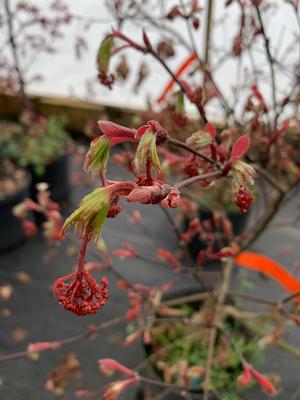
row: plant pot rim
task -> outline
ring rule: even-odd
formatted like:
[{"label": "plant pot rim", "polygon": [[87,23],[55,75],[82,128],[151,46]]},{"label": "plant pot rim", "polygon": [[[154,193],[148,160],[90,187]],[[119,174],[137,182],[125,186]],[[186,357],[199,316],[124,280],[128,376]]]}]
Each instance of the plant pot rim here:
[{"label": "plant pot rim", "polygon": [[[42,164],[44,168],[46,168],[57,162],[59,162],[66,158],[70,157],[73,153],[74,150],[72,149],[66,148],[64,152],[62,154],[58,154],[55,158],[51,158],[48,162]],[[34,164],[30,163],[26,168],[31,171],[35,171],[33,170],[37,167]]]}]

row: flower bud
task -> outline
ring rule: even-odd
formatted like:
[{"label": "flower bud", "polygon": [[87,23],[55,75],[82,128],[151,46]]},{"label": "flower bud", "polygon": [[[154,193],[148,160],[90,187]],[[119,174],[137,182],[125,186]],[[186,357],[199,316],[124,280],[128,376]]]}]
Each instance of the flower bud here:
[{"label": "flower bud", "polygon": [[255,174],[255,171],[253,167],[252,167],[248,164],[240,160],[237,160],[233,165],[232,169],[232,173],[233,177],[239,184],[240,185],[254,185],[254,181],[253,178]]},{"label": "flower bud", "polygon": [[186,140],[186,142],[187,144],[192,147],[196,149],[200,149],[205,147],[212,143],[212,139],[211,135],[208,132],[200,130],[199,130],[195,132]]},{"label": "flower bud", "polygon": [[253,193],[246,187],[241,186],[235,193],[235,197],[234,199],[235,203],[240,210],[240,211],[245,212],[247,212],[252,203],[253,203],[254,199]]}]

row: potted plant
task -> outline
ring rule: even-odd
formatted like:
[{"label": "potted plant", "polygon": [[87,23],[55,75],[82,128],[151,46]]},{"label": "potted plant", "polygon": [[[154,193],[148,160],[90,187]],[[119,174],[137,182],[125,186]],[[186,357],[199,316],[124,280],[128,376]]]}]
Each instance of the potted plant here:
[{"label": "potted plant", "polygon": [[[154,323],[149,322],[147,329],[148,335],[144,344],[149,364],[153,371],[152,375],[156,376],[166,383],[181,386],[187,385],[199,394],[203,393],[203,383],[211,330],[211,319],[213,304],[213,299],[203,293],[201,301],[198,287],[193,290],[172,290],[163,295],[161,304],[156,309],[156,319]],[[238,321],[225,313],[224,322],[216,340],[216,350],[211,372],[211,379],[210,390],[214,399],[239,399],[243,392],[243,386],[240,378],[243,373],[243,359],[251,363],[258,363],[262,358],[262,352],[253,333],[248,330]],[[232,308],[232,303],[227,303],[228,311]],[[173,399],[182,397],[173,393]]]},{"label": "potted plant", "polygon": [[[239,386],[247,388],[254,382],[270,396],[278,393],[278,379],[269,373],[271,366],[265,366],[266,373],[260,373],[252,357],[258,346],[247,333],[249,329],[262,339],[260,344],[277,346],[299,357],[299,350],[284,342],[284,333],[289,324],[299,325],[300,281],[273,260],[249,250],[252,243],[268,228],[281,207],[299,184],[299,169],[295,169],[289,175],[281,162],[288,157],[283,137],[289,123],[283,113],[285,105],[293,98],[292,110],[297,118],[298,101],[294,95],[294,84],[288,99],[282,98],[276,88],[274,63],[264,25],[264,2],[255,0],[248,2],[237,2],[240,12],[239,33],[234,39],[231,56],[238,57],[244,49],[251,51],[253,42],[260,39],[263,43],[270,70],[271,102],[266,101],[256,82],[258,70],[253,72],[253,80],[246,89],[246,102],[234,101],[238,105],[242,104],[242,120],[238,119],[239,111],[232,108],[216,82],[208,55],[202,61],[193,39],[193,32],[198,30],[201,10],[197,1],[182,3],[167,10],[163,7],[156,7],[163,14],[159,20],[168,23],[160,28],[170,32],[168,22],[178,19],[187,24],[191,42],[186,46],[189,51],[187,58],[177,71],[173,71],[164,58],[157,50],[150,35],[143,30],[140,42],[118,30],[113,30],[101,43],[97,57],[99,81],[111,90],[115,79],[109,60],[121,51],[130,48],[158,62],[170,76],[170,81],[158,100],[163,103],[176,85],[175,97],[180,100],[177,111],[185,115],[182,99],[190,102],[199,115],[198,128],[183,141],[178,139],[156,119],[151,119],[136,127],[118,125],[112,121],[99,121],[100,134],[91,143],[84,162],[84,171],[98,177],[98,186],[85,196],[62,226],[61,237],[65,238],[69,230],[73,225],[81,243],[76,269],[54,281],[53,292],[59,305],[69,312],[81,317],[94,314],[109,306],[110,284],[103,271],[107,268],[118,278],[117,287],[128,291],[129,309],[117,319],[117,323],[128,321],[131,326],[129,335],[123,342],[127,345],[142,337],[145,343],[151,345],[149,359],[155,353],[158,358],[154,365],[162,379],[151,378],[132,365],[126,366],[111,358],[99,359],[100,371],[107,375],[118,373],[125,378],[111,382],[104,390],[104,400],[115,400],[130,387],[137,385],[159,387],[162,397],[172,390],[185,399],[196,392],[206,400],[213,396],[217,398],[239,396],[236,392]],[[198,222],[193,225],[189,234],[183,237],[168,209],[188,208],[189,204],[184,195],[185,189],[197,185],[202,191],[226,180],[230,182],[231,194],[235,204],[242,212],[248,212],[254,201],[253,187],[255,174],[265,180],[268,186],[267,198],[268,206],[245,235],[235,236],[214,211],[215,225],[209,228],[218,241],[218,235],[214,231],[219,223],[229,243],[205,250],[200,261],[206,258],[222,261],[221,277],[210,288],[204,286],[201,262],[194,269],[187,257],[187,268],[178,262],[176,254],[161,248],[157,253],[174,268],[175,279],[162,284],[148,285],[140,281],[132,282],[115,269],[101,237],[106,218],[116,218],[123,211],[121,199],[144,206],[161,205],[173,231],[181,241],[186,242],[189,236],[202,229]],[[274,300],[230,289],[235,264],[243,265],[277,281],[287,293]],[[128,142],[134,146],[134,156],[129,177],[110,177],[108,165],[112,148],[118,153],[117,145]],[[117,2],[110,5],[120,22],[141,15],[149,25],[157,23],[153,16],[154,8],[149,9],[149,3]],[[31,343],[24,355],[60,348],[104,329],[102,325],[98,327],[90,326],[84,334],[58,341]],[[219,135],[209,119],[206,105],[213,98],[222,106],[230,135]],[[191,272],[196,279],[198,291],[180,299],[164,300],[162,296],[178,282],[183,284]],[[170,182],[162,172],[161,154],[166,155],[167,162],[176,161],[189,175]],[[88,246],[94,246],[104,255],[101,264],[92,266],[86,262]],[[149,261],[127,242],[116,254],[123,258],[133,257]],[[262,304],[268,309],[252,313],[238,301],[230,302],[231,296]],[[86,391],[79,394],[91,400],[100,393]],[[104,273],[98,283],[92,275],[94,268]],[[47,382],[48,391],[55,391],[55,377]],[[118,158],[122,163],[128,162],[128,155],[122,153]],[[172,30],[174,37],[186,42],[179,32]],[[191,65],[193,69],[183,80],[183,73]],[[134,215],[134,222],[139,223],[143,216]],[[116,320],[106,322],[105,326],[115,326]],[[233,386],[223,383],[229,375]],[[166,149],[174,155],[170,159],[166,151],[159,149]],[[261,331],[265,319],[269,325]],[[22,355],[8,355],[6,359],[18,357]],[[297,12],[297,6],[292,2],[290,6]],[[233,1],[227,1],[225,6],[230,7]],[[170,345],[175,354],[166,349]],[[154,267],[157,261],[150,259]],[[177,120],[184,124],[184,118]]]},{"label": "potted plant", "polygon": [[69,193],[70,185],[68,161],[69,155],[72,149],[71,139],[65,129],[65,125],[66,121],[63,117],[53,116],[46,118],[35,114],[30,111],[25,111],[20,115],[19,124],[6,122],[2,126],[9,128],[10,133],[7,137],[7,142],[6,147],[11,157],[20,167],[29,169],[32,175],[31,194],[34,198],[36,195],[36,185],[40,182],[47,182],[52,193],[53,200],[58,201],[67,200]]},{"label": "potted plant", "polygon": [[25,232],[30,230],[29,224],[22,224],[13,214],[13,208],[25,197],[29,196],[31,178],[29,173],[25,170],[15,165],[12,161],[7,158],[3,158],[1,154],[0,161],[1,170],[0,187],[0,217],[1,221],[0,228],[0,252],[8,251],[14,248],[25,240]]}]

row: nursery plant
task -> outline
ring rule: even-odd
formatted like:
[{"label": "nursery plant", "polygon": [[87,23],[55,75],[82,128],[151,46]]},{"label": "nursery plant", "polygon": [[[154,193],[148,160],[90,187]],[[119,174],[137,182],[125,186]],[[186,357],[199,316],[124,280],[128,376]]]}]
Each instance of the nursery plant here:
[{"label": "nursery plant", "polygon": [[24,241],[25,237],[21,223],[15,219],[12,213],[12,208],[29,195],[30,177],[28,173],[23,169],[17,166],[8,158],[1,154],[0,155],[0,166],[1,170],[0,187],[0,217],[2,221],[0,231],[1,240],[0,241],[0,252],[5,251]]},{"label": "nursery plant", "polygon": [[[63,117],[55,116],[46,117],[38,116],[30,111],[25,111],[20,115],[19,124],[7,121],[1,123],[2,132],[6,139],[2,141],[3,151],[8,157],[23,168],[31,168],[36,175],[40,176],[44,174],[47,166],[52,162],[63,156],[67,153],[70,146],[70,138],[64,127],[66,122]],[[4,132],[7,128],[8,132]]]},{"label": "nursery plant", "polygon": [[55,44],[62,34],[62,27],[71,22],[71,17],[66,6],[61,2],[54,1],[49,4],[49,10],[45,11],[38,6],[30,2],[22,1],[12,2],[8,0],[1,4],[0,12],[2,24],[1,31],[5,40],[1,54],[0,77],[1,92],[8,95],[14,94],[19,98],[23,111],[19,117],[18,121],[5,120],[1,122],[2,140],[3,150],[11,161],[21,168],[26,167],[32,175],[31,195],[35,195],[35,184],[42,180],[47,180],[51,186],[53,196],[57,200],[63,200],[68,190],[68,183],[64,192],[53,177],[53,173],[60,171],[67,183],[68,178],[67,169],[67,158],[71,142],[69,134],[65,131],[66,119],[62,116],[51,116],[47,118],[38,114],[28,94],[28,84],[43,79],[43,74],[34,74],[31,69],[37,57],[55,52]]},{"label": "nursery plant", "polygon": [[[187,296],[166,297],[176,283],[172,280],[159,287],[151,287],[141,283],[133,284],[118,272],[118,287],[128,291],[129,309],[125,316],[90,327],[87,333],[59,341],[31,343],[24,353],[1,356],[0,360],[7,360],[59,348],[65,344],[81,340],[127,320],[129,333],[125,341],[127,345],[141,338],[148,351],[147,357],[157,376],[152,378],[111,358],[99,359],[99,368],[105,375],[120,374],[123,378],[113,381],[104,389],[104,400],[114,400],[131,386],[158,387],[162,397],[174,392],[183,398],[197,398],[236,399],[243,398],[243,391],[255,384],[270,396],[280,393],[279,380],[270,370],[261,370],[259,364],[263,352],[255,337],[262,336],[265,343],[276,345],[298,357],[300,351],[284,342],[285,327],[289,322],[299,326],[300,281],[274,261],[248,249],[270,225],[283,203],[296,193],[300,180],[299,170],[290,141],[291,132],[296,135],[299,128],[299,61],[293,59],[284,65],[277,59],[265,26],[272,1],[226,1],[227,8],[238,7],[240,15],[238,31],[231,44],[229,56],[241,61],[252,53],[255,45],[262,46],[268,68],[262,71],[256,69],[254,62],[248,79],[235,89],[235,102],[229,103],[215,79],[208,40],[204,60],[194,44],[203,11],[198,1],[180,2],[169,9],[152,6],[160,2],[115,1],[109,4],[119,23],[102,41],[97,55],[98,77],[101,83],[111,89],[116,81],[111,59],[123,51],[136,51],[156,62],[169,74],[169,81],[159,97],[160,112],[147,111],[151,118],[131,126],[123,126],[111,121],[99,120],[99,135],[91,143],[83,164],[84,172],[94,176],[97,186],[81,200],[80,204],[64,222],[58,218],[56,228],[61,226],[61,238],[65,240],[68,230],[73,227],[81,243],[76,270],[54,281],[53,292],[60,306],[77,316],[94,314],[109,306],[110,284],[104,272],[99,284],[93,277],[86,258],[87,246],[96,247],[103,258],[100,270],[113,269],[108,251],[104,246],[106,218],[116,219],[123,210],[122,201],[162,208],[170,223],[170,230],[178,236],[179,257],[164,248],[158,248],[157,257],[173,267],[175,275],[179,273],[193,275],[199,289]],[[212,222],[204,222],[187,191],[203,196],[215,188],[222,191],[222,185],[226,186],[226,195],[242,214],[255,207],[254,192],[259,192],[266,204],[248,231],[235,235],[229,219],[212,206]],[[239,265],[261,272],[281,285],[286,292],[279,300],[271,300],[230,290],[233,271]],[[142,31],[140,40],[130,37],[120,28],[125,20],[143,20],[146,26],[153,25],[185,45],[189,52],[176,71],[169,66],[166,55],[171,54],[169,41],[164,45],[155,43],[146,29]],[[203,266],[210,260],[221,261],[220,280],[211,287],[204,287],[202,278]],[[110,176],[109,162],[111,158],[131,171],[131,178],[119,181]],[[219,129],[206,113],[211,100],[217,102],[224,112],[223,127]],[[133,244],[125,243],[121,249],[115,249],[113,253],[121,258],[143,258]],[[245,299],[265,305],[268,311],[253,315],[243,308],[236,299]],[[198,250],[197,263],[191,259],[188,244],[196,235],[208,245]],[[185,230],[168,212],[174,208],[189,216],[190,221]],[[288,70],[289,82],[284,93],[277,87],[278,75]],[[190,41],[186,43],[173,22],[179,20],[186,25]],[[191,123],[185,109],[188,102],[199,114]],[[285,3],[299,22],[298,1]],[[83,389],[77,397],[93,399],[98,393]],[[19,215],[35,206],[27,201],[16,211]],[[39,209],[47,214],[53,206],[47,193],[45,206]],[[47,389],[54,392],[55,381],[47,381]],[[268,87],[271,95],[269,100],[260,87]],[[206,35],[207,40],[212,23],[208,16]],[[175,165],[177,172],[172,175],[166,173]],[[297,227],[296,218],[286,223]],[[147,7],[162,13],[154,16]],[[142,216],[136,213],[133,220],[138,221]],[[171,130],[176,124],[176,136]],[[298,36],[293,43],[299,45]]]}]

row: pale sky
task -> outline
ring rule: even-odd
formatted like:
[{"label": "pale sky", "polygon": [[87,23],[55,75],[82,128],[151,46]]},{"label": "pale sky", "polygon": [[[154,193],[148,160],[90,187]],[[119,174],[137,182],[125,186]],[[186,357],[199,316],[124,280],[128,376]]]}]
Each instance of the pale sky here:
[{"label": "pale sky", "polygon": [[[99,44],[105,33],[109,32],[114,23],[105,6],[105,0],[65,0],[69,5],[72,13],[106,20],[105,24],[93,24],[87,31],[83,32],[83,23],[76,21],[64,28],[64,38],[57,43],[57,53],[53,55],[42,55],[36,59],[32,67],[32,72],[42,72],[45,78],[43,82],[34,83],[29,86],[30,91],[41,94],[78,97],[82,99],[86,98],[86,82],[91,81],[95,96],[94,100],[101,102],[140,108],[145,106],[146,98],[155,99],[168,80],[168,74],[153,60],[147,55],[147,61],[151,62],[152,74],[144,84],[138,94],[133,94],[131,89],[134,78],[134,73],[137,69],[142,55],[132,50],[126,52],[132,70],[128,82],[115,85],[112,91],[93,81],[96,75],[95,57]],[[297,22],[290,5],[278,0],[280,11],[273,12],[271,17],[265,22],[267,32],[275,46],[281,43],[280,48],[286,47],[297,30]],[[225,0],[215,0],[215,8],[214,19],[219,22],[215,24],[213,43],[217,48],[230,49],[232,37],[236,34],[238,27],[235,22],[238,16],[238,8],[235,4],[228,9],[224,9]],[[236,59],[224,63],[218,70],[216,78],[223,92],[230,98],[230,91],[238,75]],[[75,59],[74,42],[78,35],[83,36],[89,44],[89,50],[84,55],[83,59],[79,61]],[[140,29],[128,23],[124,26],[124,31],[136,40],[140,40]],[[263,49],[258,49],[254,56],[256,65],[260,65],[264,68],[268,68]],[[169,61],[171,68],[175,69],[186,55],[186,51],[182,50]],[[202,44],[203,33],[201,28],[196,34],[195,38],[199,51],[203,53]],[[185,24],[178,22],[176,27],[184,37],[188,38]],[[287,81],[283,73],[278,78],[278,84],[284,90],[287,86]],[[149,31],[149,35],[153,43],[157,42],[159,36],[153,31]],[[31,0],[40,6],[49,4],[52,0]],[[220,23],[220,18],[226,14],[230,15],[224,27]],[[269,84],[262,89],[268,100],[270,96]],[[164,5],[167,10],[175,0],[166,0]],[[300,50],[296,48],[292,57],[298,57]],[[242,65],[242,69],[250,65],[245,59]],[[211,107],[208,111],[213,115],[217,112]],[[204,0],[200,3],[204,6]]]}]

